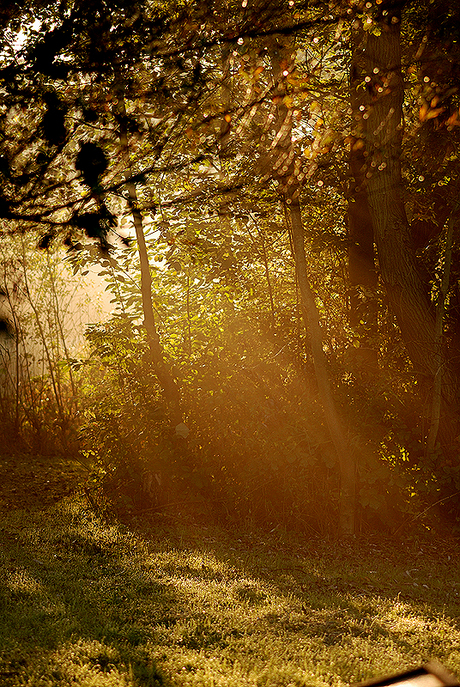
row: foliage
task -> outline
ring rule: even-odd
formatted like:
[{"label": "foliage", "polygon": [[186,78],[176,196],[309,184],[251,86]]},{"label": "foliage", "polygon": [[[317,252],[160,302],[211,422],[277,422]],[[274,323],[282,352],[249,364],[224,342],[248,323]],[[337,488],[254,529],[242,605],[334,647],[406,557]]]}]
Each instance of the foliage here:
[{"label": "foliage", "polygon": [[79,402],[80,380],[76,356],[82,353],[83,340],[81,330],[85,311],[99,317],[98,307],[89,307],[87,295],[80,280],[72,279],[67,267],[62,261],[62,251],[52,251],[42,254],[35,252],[35,242],[23,237],[16,237],[2,242],[0,262],[2,288],[1,315],[8,327],[1,341],[0,356],[2,382],[0,396],[2,414],[1,425],[2,439],[11,451],[28,450],[40,453],[76,453],[76,426]]},{"label": "foliage", "polygon": [[[333,530],[339,484],[336,460],[308,372],[301,342],[291,349],[296,323],[276,319],[274,332],[252,285],[256,283],[261,268],[253,258],[238,281],[216,261],[220,247],[194,245],[190,255],[189,239],[179,226],[178,236],[166,242],[158,232],[152,232],[150,240],[155,291],[155,310],[173,367],[181,385],[187,437],[179,436],[170,425],[160,387],[149,360],[142,319],[137,258],[134,245],[119,250],[116,258],[104,258],[100,274],[105,278],[116,309],[112,320],[104,325],[92,327],[86,332],[92,355],[88,362],[92,383],[85,388],[85,421],[81,430],[87,457],[95,459],[94,483],[119,510],[132,512],[156,510],[199,502],[203,515],[243,522],[248,518],[267,527],[281,522],[297,529],[320,532]],[[413,476],[405,473],[398,435],[389,434],[390,424],[384,420],[389,406],[376,404],[374,388],[364,392],[351,377],[343,401],[367,445],[361,464],[359,490],[360,526],[393,529],[400,524],[400,512],[413,515],[423,506],[407,494],[413,491]],[[289,290],[276,294],[280,314],[296,310]],[[253,236],[233,237],[241,258],[247,240],[253,249]],[[272,243],[265,251],[275,263],[285,259]],[[78,262],[95,255],[82,249]],[[381,450],[383,463],[371,456],[374,450]],[[375,442],[375,425],[382,426]]]},{"label": "foliage", "polygon": [[[448,266],[446,222],[458,223],[458,9],[453,2],[442,22],[433,21],[442,5],[431,1],[427,17],[416,3],[359,3],[249,2],[184,3],[117,2],[110,8],[101,0],[76,0],[72,2],[9,7],[2,13],[0,140],[1,212],[5,237],[38,231],[38,246],[47,253],[63,243],[77,275],[98,263],[114,306],[110,321],[88,329],[91,358],[69,366],[55,301],[30,301],[46,364],[42,374],[28,383],[29,407],[17,391],[4,415],[26,442],[30,427],[76,425],[76,366],[82,378],[77,397],[82,409],[81,448],[94,463],[95,481],[116,502],[132,509],[160,508],[181,499],[199,500],[203,508],[230,518],[252,516],[265,523],[284,522],[324,531],[332,527],[345,477],[339,447],[330,450],[331,427],[319,372],[318,351],[325,354],[326,385],[347,439],[344,455],[356,463],[357,510],[364,525],[399,527],[399,513],[415,515],[439,500],[457,506],[459,413],[457,231],[452,231],[452,268]],[[293,241],[292,202],[298,205],[314,313],[308,322]],[[355,242],[350,231],[350,213],[366,200],[372,212],[366,243]],[[396,70],[369,69],[376,44],[391,35]],[[366,262],[375,286],[353,281],[353,255]],[[395,107],[374,126],[376,112],[392,99],[403,102],[404,132]],[[388,181],[381,195],[371,192],[378,175]],[[312,324],[320,320],[322,341],[315,345]],[[374,369],[365,369],[366,351],[374,361]],[[53,412],[41,401],[52,398]]]}]

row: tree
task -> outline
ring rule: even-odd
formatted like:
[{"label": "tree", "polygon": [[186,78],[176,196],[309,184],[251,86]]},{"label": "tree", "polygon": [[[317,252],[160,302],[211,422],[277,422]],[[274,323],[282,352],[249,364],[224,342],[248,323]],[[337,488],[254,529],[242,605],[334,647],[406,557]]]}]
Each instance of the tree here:
[{"label": "tree", "polygon": [[305,326],[309,333],[313,360],[319,394],[330,434],[337,455],[340,472],[340,506],[339,527],[341,535],[352,535],[355,531],[354,521],[356,505],[355,483],[356,467],[346,440],[344,430],[333,398],[330,380],[323,348],[323,337],[314,295],[310,284],[305,249],[305,241],[300,202],[301,189],[296,175],[297,167],[294,147],[292,143],[292,113],[286,105],[286,94],[285,79],[293,69],[292,57],[294,46],[292,38],[283,39],[277,36],[272,39],[270,50],[275,87],[274,91],[277,104],[276,144],[273,148],[272,165],[281,188],[282,198],[291,235],[293,254],[301,296],[302,309]]},{"label": "tree", "polygon": [[[345,434],[364,435],[358,411],[370,405],[369,418],[395,417],[387,392],[417,394],[421,404],[434,379],[429,446],[431,453],[438,420],[445,447],[455,434],[455,420],[448,422],[448,408],[455,417],[458,371],[449,358],[460,330],[453,295],[456,250],[453,203],[446,215],[442,182],[453,196],[455,130],[437,148],[445,156],[441,171],[427,159],[437,130],[455,129],[453,84],[455,72],[437,35],[420,55],[410,43],[420,41],[427,27],[425,15],[408,3],[381,2],[377,8],[342,3],[333,11],[328,4],[234,3],[180,5],[117,1],[110,11],[104,0],[79,0],[71,6],[33,4],[26,10],[3,15],[4,45],[0,75],[4,95],[1,114],[0,171],[3,181],[0,209],[8,232],[39,230],[39,246],[44,250],[63,240],[75,262],[96,245],[121,312],[107,340],[118,354],[107,358],[128,376],[114,332],[143,355],[146,344],[155,378],[153,399],[162,387],[174,427],[195,406],[190,389],[199,376],[193,365],[202,353],[200,340],[231,357],[221,339],[222,333],[242,346],[233,374],[225,367],[225,379],[236,379],[247,352],[241,321],[267,332],[272,352],[291,374],[294,368],[314,405],[319,401],[339,460],[342,484],[341,529],[353,531],[356,465]],[[368,388],[379,367],[389,373],[383,398],[360,398],[360,389]],[[130,263],[128,283],[119,262],[126,259],[120,246],[136,236],[140,273]],[[398,379],[396,353],[379,356],[379,346],[388,350],[397,342],[405,368]],[[202,281],[215,299],[195,301],[195,280]],[[195,320],[205,301],[213,326]],[[384,440],[365,437],[375,451],[386,452]],[[92,333],[95,348],[105,357],[102,333]],[[442,53],[445,62],[438,80],[433,63]],[[318,394],[312,394],[308,375],[314,367]],[[428,176],[437,187],[424,195],[421,189]],[[385,287],[390,312],[378,289],[379,278]],[[421,63],[422,84],[409,62]],[[453,34],[453,27],[444,22],[444,36]],[[421,244],[429,232],[430,252]],[[419,217],[410,223],[406,208]],[[402,130],[403,113],[407,119],[406,137]],[[403,65],[409,85],[404,93]],[[449,215],[451,232],[442,229]],[[14,32],[22,26],[21,44]],[[441,370],[443,403],[439,406]],[[308,337],[300,326],[301,311]],[[292,257],[287,252],[289,228]]]},{"label": "tree", "polygon": [[366,112],[369,108],[370,100],[366,79],[368,68],[365,49],[367,35],[358,21],[359,28],[353,28],[351,36],[352,45],[350,75],[350,99],[352,114],[352,124],[349,143],[350,149],[349,161],[350,177],[349,181],[348,226],[348,236],[349,242],[348,257],[350,288],[350,324],[359,335],[359,347],[356,353],[359,362],[358,369],[374,375],[378,368],[378,354],[376,346],[377,324],[377,299],[376,292],[378,285],[377,270],[374,257],[374,235],[373,222],[369,206],[366,182],[367,165],[366,160],[367,121]]},{"label": "tree", "polygon": [[[401,10],[405,3],[381,3],[374,30],[368,32],[365,54],[367,67],[366,77],[371,98],[368,108],[366,145],[367,157],[367,188],[378,252],[380,270],[392,309],[397,319],[403,338],[416,373],[430,384],[439,376],[441,368],[445,377],[444,396],[446,404],[445,409],[452,419],[443,426],[447,433],[444,438],[448,445],[456,431],[451,424],[457,408],[457,383],[451,363],[443,353],[441,363],[434,309],[430,296],[430,289],[421,277],[421,270],[417,264],[411,232],[405,209],[401,163],[404,89],[401,68],[401,46],[400,42]],[[432,112],[436,118],[442,111],[434,108]]]}]

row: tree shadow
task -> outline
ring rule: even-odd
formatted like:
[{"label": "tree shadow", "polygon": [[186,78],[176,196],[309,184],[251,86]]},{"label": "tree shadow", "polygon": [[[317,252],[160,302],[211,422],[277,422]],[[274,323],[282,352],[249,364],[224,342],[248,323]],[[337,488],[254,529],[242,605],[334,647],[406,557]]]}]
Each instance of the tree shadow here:
[{"label": "tree shadow", "polygon": [[[161,649],[167,642],[177,655],[194,654],[197,665],[185,661],[184,670],[196,670],[205,653],[236,655],[247,653],[246,642],[257,642],[258,652],[270,662],[270,641],[284,637],[288,643],[321,646],[326,651],[364,639],[369,645],[390,643],[414,661],[447,655],[450,649],[428,633],[423,641],[412,636],[410,629],[383,620],[379,608],[384,605],[405,617],[411,615],[425,619],[449,614],[445,591],[437,596],[421,587],[404,590],[388,580],[405,569],[404,559],[389,561],[390,569],[377,562],[375,550],[327,548],[296,551],[286,540],[265,535],[259,540],[198,524],[194,527],[157,516],[128,526],[118,521],[105,522],[95,515],[83,498],[66,498],[44,511],[11,511],[0,530],[1,548],[0,606],[2,619],[0,627],[0,672],[3,685],[17,685],[26,675],[29,680],[45,675],[62,684],[80,680],[83,670],[101,680],[127,676],[136,685],[171,686],[171,679],[162,668]],[[353,657],[343,652],[333,668],[347,682],[365,677],[353,663]],[[420,565],[422,577],[429,569],[429,560]]]},{"label": "tree shadow", "polygon": [[166,685],[171,684],[152,659],[146,645],[152,636],[152,628],[173,622],[167,610],[175,605],[175,592],[171,585],[160,581],[154,571],[140,562],[139,542],[117,525],[103,526],[91,512],[66,499],[44,511],[28,512],[17,510],[5,518],[0,532],[1,550],[0,605],[1,610],[0,639],[0,671],[2,684],[15,684],[23,675],[39,677],[41,671],[56,680],[77,680],[82,670],[97,673],[100,678],[113,672],[130,676],[136,685]]}]

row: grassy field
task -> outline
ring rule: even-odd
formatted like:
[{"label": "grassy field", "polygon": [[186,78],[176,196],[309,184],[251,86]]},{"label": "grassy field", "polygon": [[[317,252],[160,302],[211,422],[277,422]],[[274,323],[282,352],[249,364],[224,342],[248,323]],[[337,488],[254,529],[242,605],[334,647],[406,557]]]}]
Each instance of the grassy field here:
[{"label": "grassy field", "polygon": [[[36,467],[23,468],[23,485],[0,499],[0,685],[112,687],[142,685],[288,687],[342,685],[414,666],[434,658],[460,676],[460,547],[456,541],[448,542],[428,538],[401,540],[395,545],[377,540],[342,544],[291,536],[285,532],[230,532],[196,523],[189,517],[154,516],[128,524],[115,521],[108,523],[96,516],[84,496],[67,489],[42,490],[53,478],[40,482],[26,479],[28,473],[37,475]],[[63,466],[55,465],[52,472],[64,474]],[[29,496],[32,482],[35,497]]]}]

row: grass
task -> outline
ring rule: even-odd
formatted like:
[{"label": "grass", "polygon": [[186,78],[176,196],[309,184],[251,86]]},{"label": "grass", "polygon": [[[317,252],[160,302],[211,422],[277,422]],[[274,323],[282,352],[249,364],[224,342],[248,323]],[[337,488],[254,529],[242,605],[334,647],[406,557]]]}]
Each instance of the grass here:
[{"label": "grass", "polygon": [[0,684],[5,687],[63,685],[88,687],[151,686],[267,687],[338,686],[411,667],[435,658],[460,676],[460,549],[428,538],[399,543],[395,548],[388,542],[358,542],[349,545],[291,537],[288,533],[232,533],[184,520],[157,515],[147,521],[106,523],[94,514],[83,496],[65,496],[59,501],[34,510],[13,509],[4,514],[0,530]]}]

